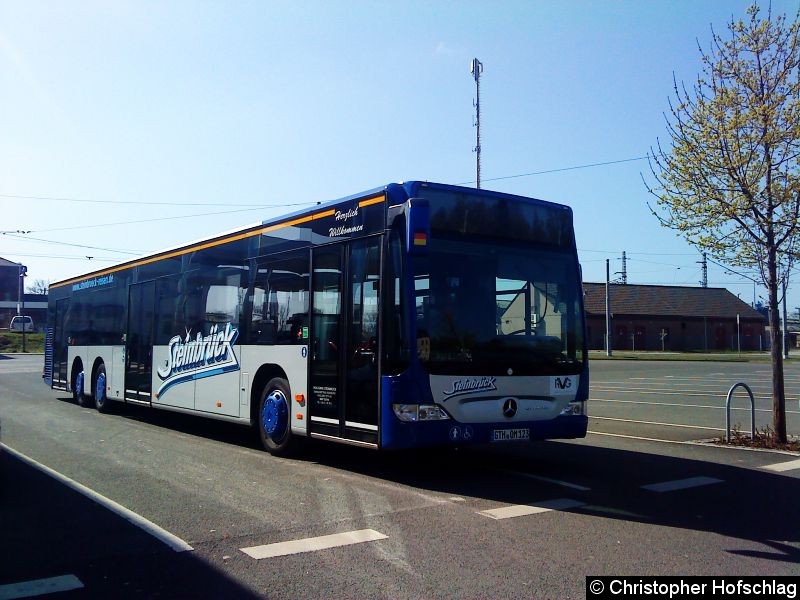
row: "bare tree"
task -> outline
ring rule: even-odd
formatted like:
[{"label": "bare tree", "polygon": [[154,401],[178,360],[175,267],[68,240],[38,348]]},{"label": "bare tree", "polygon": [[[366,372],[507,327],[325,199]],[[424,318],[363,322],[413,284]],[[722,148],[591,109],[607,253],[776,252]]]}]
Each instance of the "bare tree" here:
[{"label": "bare tree", "polygon": [[50,282],[49,280],[40,279],[36,279],[27,286],[26,293],[35,294],[40,294],[45,295],[48,293]]},{"label": "bare tree", "polygon": [[690,242],[725,263],[756,269],[768,293],[772,370],[773,425],[776,442],[786,442],[785,396],[778,307],[780,290],[787,287],[790,272],[800,246],[798,219],[800,212],[800,54],[797,19],[790,23],[785,16],[773,16],[769,8],[764,19],[758,6],[750,6],[745,20],[730,20],[725,37],[712,30],[709,51],[700,48],[702,71],[690,89],[674,80],[674,95],[666,115],[670,145],[665,148],[659,141],[650,154],[650,169],[656,184],[645,184],[657,201],[653,212],[663,225],[674,230]]}]

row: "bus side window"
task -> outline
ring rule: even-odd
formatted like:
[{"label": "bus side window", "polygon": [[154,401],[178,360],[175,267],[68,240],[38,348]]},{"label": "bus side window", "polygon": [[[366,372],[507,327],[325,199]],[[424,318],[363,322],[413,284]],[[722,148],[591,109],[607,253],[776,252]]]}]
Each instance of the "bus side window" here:
[{"label": "bus side window", "polygon": [[283,258],[259,264],[254,285],[250,318],[251,343],[260,344],[308,344],[308,318],[309,296],[308,254],[304,252],[289,258]]}]

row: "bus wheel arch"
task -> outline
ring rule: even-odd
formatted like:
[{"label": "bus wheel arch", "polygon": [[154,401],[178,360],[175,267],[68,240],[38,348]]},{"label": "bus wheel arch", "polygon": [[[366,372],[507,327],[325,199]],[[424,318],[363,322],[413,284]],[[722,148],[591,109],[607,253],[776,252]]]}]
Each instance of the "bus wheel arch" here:
[{"label": "bus wheel arch", "polygon": [[82,407],[88,406],[88,400],[85,391],[85,374],[83,364],[81,358],[76,358],[72,365],[70,381],[73,398],[78,405]]},{"label": "bus wheel arch", "polygon": [[254,381],[253,389],[257,399],[253,404],[255,415],[254,419],[261,443],[267,451],[274,455],[286,455],[293,449],[295,440],[291,430],[291,393],[288,381],[281,368],[275,367],[258,372]]},{"label": "bus wheel arch", "polygon": [[99,357],[95,362],[92,372],[92,386],[91,391],[95,407],[100,413],[106,413],[110,412],[111,406],[111,402],[107,396],[107,375],[104,361]]},{"label": "bus wheel arch", "polygon": [[252,378],[250,398],[251,415],[251,422],[257,429],[259,420],[260,410],[259,404],[264,387],[273,379],[280,378],[288,381],[288,377],[283,369],[277,365],[273,364],[265,364],[260,367]]}]

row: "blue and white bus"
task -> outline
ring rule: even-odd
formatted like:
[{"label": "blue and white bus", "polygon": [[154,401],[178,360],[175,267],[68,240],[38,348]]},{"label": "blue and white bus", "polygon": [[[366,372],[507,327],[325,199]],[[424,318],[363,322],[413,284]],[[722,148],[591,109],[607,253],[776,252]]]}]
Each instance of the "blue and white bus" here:
[{"label": "blue and white bus", "polygon": [[78,404],[107,412],[121,402],[233,421],[256,428],[267,451],[285,454],[298,439],[310,437],[377,449],[584,437],[587,429],[588,364],[581,280],[570,207],[529,198],[435,183],[411,182],[386,186],[51,284],[50,289],[44,379],[52,388],[71,392]]}]

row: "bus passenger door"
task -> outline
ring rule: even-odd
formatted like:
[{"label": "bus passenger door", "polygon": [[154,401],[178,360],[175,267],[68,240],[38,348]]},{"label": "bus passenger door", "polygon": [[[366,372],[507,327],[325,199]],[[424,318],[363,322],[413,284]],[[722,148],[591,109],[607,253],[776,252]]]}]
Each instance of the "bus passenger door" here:
[{"label": "bus passenger door", "polygon": [[309,425],[311,432],[371,444],[378,443],[379,391],[378,352],[379,272],[381,245],[379,237],[315,249],[313,257],[313,310],[311,347]]},{"label": "bus passenger door", "polygon": [[340,421],[340,405],[344,396],[341,382],[342,316],[342,298],[344,245],[335,245],[315,249],[313,253],[312,291],[313,315],[311,322],[309,424],[309,432],[341,438]]},{"label": "bus passenger door", "polygon": [[69,341],[65,330],[65,321],[69,305],[69,297],[56,301],[55,319],[53,337],[53,370],[52,379],[54,388],[65,390],[69,380],[68,358],[67,354]]},{"label": "bus passenger door", "polygon": [[126,335],[125,370],[125,401],[150,404],[151,399],[152,350],[153,346],[153,329],[155,298],[155,281],[149,281],[129,286],[128,325]]},{"label": "bus passenger door", "polygon": [[378,414],[379,396],[378,345],[379,284],[381,244],[379,238],[369,238],[353,242],[348,248],[346,313],[347,317],[346,338],[346,349],[344,371],[345,377],[344,438],[378,444]]}]

